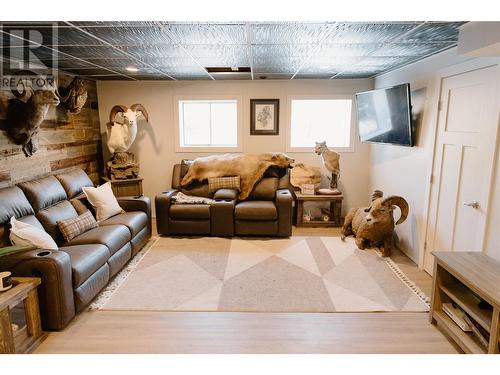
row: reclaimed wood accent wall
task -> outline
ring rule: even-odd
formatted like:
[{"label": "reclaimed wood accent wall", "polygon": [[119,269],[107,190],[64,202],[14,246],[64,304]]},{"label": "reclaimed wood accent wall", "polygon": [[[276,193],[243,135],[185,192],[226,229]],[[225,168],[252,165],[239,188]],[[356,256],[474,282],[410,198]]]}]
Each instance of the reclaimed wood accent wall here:
[{"label": "reclaimed wood accent wall", "polygon": [[[8,103],[13,96],[10,92],[0,90],[0,188],[35,178],[56,173],[74,167],[79,167],[86,171],[96,185],[103,170],[103,161],[99,117],[97,99],[97,90],[95,81],[86,80],[85,85],[88,92],[88,99],[80,114],[70,114],[59,108],[51,107],[45,120],[41,125],[39,135],[39,149],[32,157],[25,156],[20,146],[12,142],[6,135],[6,129],[8,125],[5,120]],[[60,86],[66,87],[74,77],[60,71],[58,81]]]}]

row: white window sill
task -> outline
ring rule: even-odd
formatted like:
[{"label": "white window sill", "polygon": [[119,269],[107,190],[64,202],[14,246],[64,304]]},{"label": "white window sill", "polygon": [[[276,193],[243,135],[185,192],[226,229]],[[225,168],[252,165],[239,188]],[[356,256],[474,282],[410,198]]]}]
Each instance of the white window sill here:
[{"label": "white window sill", "polygon": [[175,150],[176,153],[219,153],[223,152],[230,153],[238,153],[243,151],[241,146],[230,147],[210,146],[201,146],[197,147],[193,146],[185,147],[181,146],[177,146]]}]

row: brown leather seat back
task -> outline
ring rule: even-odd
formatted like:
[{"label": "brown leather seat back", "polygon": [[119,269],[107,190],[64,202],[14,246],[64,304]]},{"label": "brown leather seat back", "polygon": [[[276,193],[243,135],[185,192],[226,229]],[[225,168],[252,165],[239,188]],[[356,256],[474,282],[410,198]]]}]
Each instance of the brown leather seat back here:
[{"label": "brown leather seat back", "polygon": [[274,200],[276,191],[278,187],[278,178],[274,177],[265,177],[258,182],[255,186],[248,198],[248,200]]},{"label": "brown leather seat back", "polygon": [[186,173],[187,173],[188,167],[186,164],[175,164],[174,167],[172,177],[172,182],[171,184],[172,188],[179,190],[185,194],[193,196],[207,197],[211,197],[214,195],[209,193],[208,189],[208,185],[207,180],[201,183],[197,182],[192,183],[188,188],[183,188],[180,184],[180,182]]},{"label": "brown leather seat back", "polygon": [[71,199],[77,196],[83,192],[82,187],[93,187],[94,185],[86,173],[82,169],[76,168],[67,172],[59,174],[55,176],[59,181],[63,187],[66,193],[68,198]]},{"label": "brown leather seat back", "polygon": [[57,221],[76,217],[78,215],[72,204],[68,200],[66,192],[57,178],[53,176],[43,178],[23,183],[19,185],[25,194],[35,211],[35,215],[40,222],[47,233],[59,244],[64,242],[62,235],[57,225]]},{"label": "brown leather seat back", "polygon": [[11,245],[9,238],[10,220],[12,216],[21,221],[43,228],[39,221],[34,217],[34,210],[22,190],[16,186],[0,189],[0,247],[5,247]]}]

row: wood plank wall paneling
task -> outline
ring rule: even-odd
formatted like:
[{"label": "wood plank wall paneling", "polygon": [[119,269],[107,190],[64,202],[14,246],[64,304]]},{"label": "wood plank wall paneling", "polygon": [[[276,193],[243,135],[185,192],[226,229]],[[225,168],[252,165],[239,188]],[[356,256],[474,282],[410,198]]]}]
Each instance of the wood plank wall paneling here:
[{"label": "wood plank wall paneling", "polygon": [[[35,178],[60,172],[68,168],[79,167],[86,171],[96,185],[103,170],[103,163],[96,83],[92,81],[86,81],[85,86],[88,92],[88,99],[80,114],[69,114],[59,108],[51,108],[46,119],[41,125],[39,135],[39,149],[32,157],[26,158],[20,147],[6,137],[6,113],[9,100],[13,97],[10,92],[0,91],[0,188]],[[59,76],[59,86],[67,86],[74,77],[60,71]]]}]

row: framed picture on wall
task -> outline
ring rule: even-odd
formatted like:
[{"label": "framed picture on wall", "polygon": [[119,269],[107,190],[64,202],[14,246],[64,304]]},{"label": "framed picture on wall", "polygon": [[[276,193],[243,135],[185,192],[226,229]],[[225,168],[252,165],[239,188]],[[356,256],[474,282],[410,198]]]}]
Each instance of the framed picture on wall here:
[{"label": "framed picture on wall", "polygon": [[250,135],[279,135],[279,99],[250,99],[251,112]]}]

